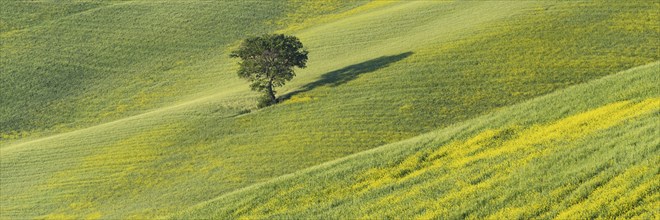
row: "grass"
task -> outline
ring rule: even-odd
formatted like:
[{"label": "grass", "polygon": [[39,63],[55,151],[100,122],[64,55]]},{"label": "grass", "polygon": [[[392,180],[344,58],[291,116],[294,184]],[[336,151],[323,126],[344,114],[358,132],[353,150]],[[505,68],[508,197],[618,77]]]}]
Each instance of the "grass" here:
[{"label": "grass", "polygon": [[9,3],[3,10],[3,21],[7,23],[2,33],[2,80],[0,86],[8,91],[0,94],[0,135],[5,139],[14,139],[42,133],[58,133],[77,129],[142,113],[151,109],[170,105],[174,102],[199,97],[201,92],[229,90],[243,82],[232,75],[228,66],[235,62],[228,59],[228,47],[248,36],[271,32],[285,25],[287,17],[294,16],[299,20],[332,12],[340,12],[359,5],[360,1],[349,3],[332,3],[332,11],[322,10],[312,15],[298,15],[295,10],[309,7],[303,2],[292,3],[277,1],[259,4],[255,1],[225,2],[191,1],[170,3],[147,1],[68,2],[56,3],[23,1]]},{"label": "grass", "polygon": [[[245,187],[366,150],[407,139],[568,87],[658,60],[658,27],[652,22],[659,5],[651,2],[620,3],[556,2],[432,2],[426,1],[375,3],[331,2],[324,4],[302,1],[292,5],[277,1],[255,7],[254,2],[195,2],[175,3],[132,1],[128,2],[107,2],[82,6],[96,8],[78,13],[58,12],[47,22],[16,22],[8,32],[3,32],[2,75],[1,88],[12,88],[0,94],[0,118],[5,141],[0,142],[2,189],[1,218],[149,218],[168,215],[189,206],[234,192],[243,192]],[[246,83],[234,76],[235,64],[225,55],[243,36],[276,30],[299,36],[310,51],[309,68],[300,71],[297,78],[278,92],[288,100],[283,104],[259,110],[253,108],[257,94],[248,91]],[[233,213],[228,211],[227,215],[275,215],[269,210],[284,208],[277,200],[270,206]],[[526,109],[545,123],[553,122],[543,109]],[[513,135],[535,131],[530,124],[510,129]],[[577,104],[585,111],[607,105],[582,99],[587,104]],[[632,97],[641,91],[621,89],[617,96]],[[388,212],[374,203],[372,215]],[[257,193],[246,198],[267,202]],[[311,186],[297,185],[287,190],[307,189]],[[402,160],[412,152],[393,154]],[[415,169],[394,175],[405,176]],[[281,214],[296,216],[284,209]],[[286,190],[273,190],[286,196]]]},{"label": "grass", "polygon": [[656,82],[660,64],[656,63],[563,90],[401,142],[388,145],[327,163],[227,194],[170,217],[178,219],[233,218],[247,219],[278,218],[467,218],[499,219],[504,218],[657,218],[657,214],[658,164],[658,114],[660,110],[660,94]]}]

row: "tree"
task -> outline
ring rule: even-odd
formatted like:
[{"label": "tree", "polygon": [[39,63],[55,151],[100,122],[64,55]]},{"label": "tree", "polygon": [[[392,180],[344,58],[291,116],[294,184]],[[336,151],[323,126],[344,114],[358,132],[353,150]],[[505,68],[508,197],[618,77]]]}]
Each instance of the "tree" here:
[{"label": "tree", "polygon": [[303,47],[303,45],[297,37],[280,34],[269,34],[257,37],[249,38],[243,41],[238,50],[232,52],[229,57],[236,58],[240,58],[238,76],[251,81],[250,89],[265,93],[258,105],[260,108],[278,103],[275,93],[274,87],[280,87],[295,76],[294,67],[305,68],[308,57],[307,56],[308,52]]}]

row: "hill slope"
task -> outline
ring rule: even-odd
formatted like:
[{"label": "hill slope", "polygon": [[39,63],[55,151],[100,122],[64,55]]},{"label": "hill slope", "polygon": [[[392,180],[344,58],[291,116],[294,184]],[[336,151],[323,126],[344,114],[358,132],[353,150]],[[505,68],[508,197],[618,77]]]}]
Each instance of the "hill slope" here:
[{"label": "hill slope", "polygon": [[179,219],[254,218],[423,218],[487,218],[491,219],[512,218],[636,218],[653,219],[658,217],[660,179],[660,87],[657,83],[660,72],[660,62],[648,65],[564,90],[408,140],[370,150],[238,191],[199,205],[174,217]]},{"label": "hill slope", "polygon": [[[338,13],[366,3],[362,1],[329,3],[320,8],[305,2],[268,1],[261,3],[257,1],[222,1],[218,2],[200,1],[170,2],[138,1],[90,1],[52,2],[16,1],[2,5],[2,60],[0,87],[7,91],[0,93],[0,139],[12,139],[42,133],[51,133],[73,130],[138,114],[150,109],[170,105],[174,102],[193,98],[209,94],[208,90],[228,90],[242,82],[229,72],[228,47],[247,36],[263,34],[288,26],[288,23],[320,16],[326,13]],[[310,8],[317,9],[309,13]]]},{"label": "hill slope", "polygon": [[[326,6],[294,1],[293,5],[273,2],[263,6],[253,6],[254,2],[223,2],[193,1],[177,4],[131,1],[107,5],[27,30],[3,33],[3,73],[16,79],[29,75],[32,60],[26,55],[36,51],[68,62],[91,63],[109,60],[136,60],[134,67],[109,63],[89,84],[93,90],[78,90],[69,86],[68,74],[76,75],[76,71],[67,70],[37,86],[22,88],[20,83],[2,82],[10,102],[0,105],[5,111],[3,126],[30,132],[34,128],[52,136],[38,138],[41,134],[0,143],[1,218],[67,217],[144,218],[166,215],[181,209],[260,182],[372,148],[406,139],[569,86],[657,60],[659,28],[653,23],[660,5],[652,2],[615,3],[527,1],[515,2],[475,1],[451,2],[420,1],[337,5],[320,11],[329,12],[299,26],[288,23],[307,18],[309,12]],[[311,52],[308,68],[279,93],[290,98],[283,104],[245,114],[245,109],[252,109],[256,94],[248,91],[246,84],[235,77],[232,62],[224,53],[243,36],[278,29],[300,37]],[[90,56],[61,57],[58,51],[47,51],[50,36],[54,42],[66,41],[65,48],[75,51],[89,51]],[[49,94],[52,88],[68,90],[51,103],[49,96],[38,96],[33,103],[20,94],[25,90]],[[99,38],[117,51],[94,50],[93,42],[77,44],[77,39]],[[178,29],[181,17],[191,17],[190,33]],[[104,78],[106,68],[119,68],[143,73],[130,74],[119,71]],[[41,50],[29,51],[29,39],[42,39]],[[240,23],[232,23],[232,16],[251,22],[247,29]],[[124,31],[136,34],[137,42],[126,42]],[[57,65],[43,64],[49,75]],[[71,30],[70,38],[52,37]],[[29,124],[44,117],[53,119],[34,125]],[[216,37],[230,31],[232,39]],[[244,11],[253,11],[264,15],[255,17]],[[168,67],[179,60],[185,61],[172,69]],[[177,42],[191,47],[176,49]],[[163,26],[166,31],[148,29]],[[141,104],[143,90],[146,104]],[[21,102],[36,106],[27,108]],[[213,29],[206,34],[207,24]],[[145,45],[156,49],[146,51]]]}]

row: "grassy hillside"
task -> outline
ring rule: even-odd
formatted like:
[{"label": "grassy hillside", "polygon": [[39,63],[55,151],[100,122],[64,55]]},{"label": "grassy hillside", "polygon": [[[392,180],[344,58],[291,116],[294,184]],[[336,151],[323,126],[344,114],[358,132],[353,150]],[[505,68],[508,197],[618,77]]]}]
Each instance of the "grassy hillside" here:
[{"label": "grassy hillside", "polygon": [[[372,148],[406,139],[570,86],[657,60],[659,27],[654,23],[660,5],[652,2],[619,3],[462,1],[458,2],[415,1],[356,4],[317,4],[312,1],[297,1],[293,4],[271,2],[257,7],[255,2],[196,2],[176,3],[132,1],[105,5],[97,9],[53,20],[25,30],[3,35],[2,72],[15,82],[2,81],[2,88],[13,88],[2,96],[2,122],[11,134],[43,129],[43,133],[60,133],[42,138],[34,136],[0,143],[1,218],[65,217],[144,218],[167,215],[184,208],[260,182]],[[253,109],[256,94],[248,91],[246,83],[235,77],[233,62],[225,54],[237,40],[248,34],[277,30],[299,36],[310,51],[309,67],[278,93],[290,99],[282,104],[244,114],[246,109]],[[68,70],[38,83],[24,88],[20,86],[32,66],[43,66],[49,75],[59,65],[28,59],[30,54],[52,56],[67,62],[92,63],[112,61],[98,71],[80,71],[96,74],[85,83],[70,82],[67,73],[77,77],[77,72]],[[89,54],[70,56],[57,51],[48,52],[50,38],[67,41],[64,47]],[[41,39],[38,49],[27,51],[23,39]],[[104,50],[91,38],[112,46]],[[90,85],[91,91],[70,85]],[[259,12],[256,17],[244,11]],[[181,60],[180,66],[167,67]],[[179,23],[166,23],[171,18]],[[57,38],[61,33],[70,38]]]},{"label": "grassy hillside", "polygon": [[[0,86],[5,92],[0,93],[0,139],[14,139],[46,131],[50,133],[72,130],[137,114],[156,107],[166,106],[178,100],[185,100],[199,96],[200,92],[210,90],[228,90],[234,85],[241,83],[230,71],[227,47],[248,36],[267,33],[300,21],[328,13],[336,13],[364,4],[364,1],[346,2],[329,2],[319,6],[304,2],[268,1],[221,1],[217,2],[201,1],[158,2],[152,1],[84,1],[58,2],[14,1],[3,4],[1,34],[2,44]],[[314,13],[301,14],[303,9],[316,9]]]},{"label": "grassy hillside", "polygon": [[660,164],[660,88],[657,83],[660,72],[660,62],[648,65],[564,90],[414,138],[351,156],[237,191],[199,205],[172,217],[177,219],[258,218],[422,218],[486,218],[491,219],[514,218],[557,218],[561,219],[606,218],[625,218],[654,219],[658,217]]}]

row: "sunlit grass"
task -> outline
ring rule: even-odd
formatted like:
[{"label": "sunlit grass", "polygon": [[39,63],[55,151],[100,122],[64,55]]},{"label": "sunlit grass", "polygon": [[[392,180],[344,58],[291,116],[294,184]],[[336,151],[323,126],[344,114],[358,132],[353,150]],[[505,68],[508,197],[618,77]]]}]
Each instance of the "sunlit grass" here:
[{"label": "sunlit grass", "polygon": [[[3,23],[8,30],[2,34],[2,66],[0,87],[9,92],[0,92],[0,141],[25,137],[29,135],[40,136],[78,129],[142,113],[155,108],[168,106],[174,103],[201,97],[221,90],[226,91],[238,89],[245,93],[244,82],[236,78],[231,65],[235,62],[228,59],[227,47],[248,36],[266,33],[284,28],[287,24],[272,24],[273,20],[284,19],[289,11],[307,7],[304,2],[275,1],[259,3],[252,1],[229,2],[189,1],[183,2],[125,1],[82,1],[54,3],[29,1],[19,1],[3,5]],[[299,15],[298,19],[309,19],[328,13],[338,13],[360,5],[365,2],[336,2],[333,10]]]},{"label": "sunlit grass", "polygon": [[[658,60],[657,27],[650,21],[659,6],[651,2],[607,3],[528,1],[504,2],[484,1],[343,2],[296,1],[289,4],[277,1],[254,5],[251,1],[185,2],[107,2],[83,13],[68,9],[44,23],[17,22],[11,32],[2,35],[2,90],[0,107],[1,131],[2,218],[70,217],[75,218],[150,218],[163,215],[291,173],[332,160],[413,137],[462,122],[567,87]],[[619,115],[627,120],[600,121],[592,127],[572,124],[570,120],[595,119],[581,114],[607,105],[606,115],[640,104],[655,87],[629,79],[639,86],[627,88],[631,83],[605,85],[611,96],[604,101],[597,89],[581,90],[573,103],[556,102],[490,119],[505,120],[528,114],[530,121],[478,129],[466,123],[463,131],[433,133],[425,136],[457,134],[453,143],[442,141],[432,144],[433,150],[412,151],[414,147],[429,147],[423,142],[402,153],[377,151],[392,156],[377,162],[372,160],[335,172],[356,171],[358,184],[351,179],[314,194],[281,202],[288,195],[309,194],[314,184],[298,182],[269,196],[251,194],[227,215],[245,217],[276,217],[282,215],[303,218],[312,215],[382,217],[405,213],[411,203],[431,211],[417,210],[407,216],[440,215],[463,217],[461,211],[435,209],[433,197],[450,190],[463,190],[462,196],[478,196],[481,191],[503,188],[485,180],[498,174],[470,167],[459,179],[423,179],[436,176],[450,168],[478,165],[485,170],[493,163],[480,164],[480,160],[505,162],[504,156],[516,152],[526,156],[523,146],[540,144],[515,137],[523,135],[557,134],[548,140],[550,146],[590,140],[608,140],[595,138],[594,130],[605,130],[607,135],[638,120],[630,117],[631,112]],[[256,94],[249,91],[246,84],[235,76],[235,60],[229,60],[225,52],[242,37],[275,30],[299,36],[310,51],[309,68],[299,71],[296,79],[279,91],[278,95],[293,95],[278,106],[254,110]],[[489,204],[506,214],[534,215],[522,204],[504,202]],[[571,192],[592,192],[590,186],[567,184],[551,189],[559,197]],[[549,208],[537,202],[534,209],[569,210],[550,198],[543,200],[539,191],[528,196],[553,204]],[[524,162],[511,162],[520,165],[561,154],[541,150]],[[473,212],[484,199],[461,202],[462,213]],[[404,192],[421,198],[386,193],[407,188],[412,181],[420,185]],[[626,213],[630,216],[644,215],[652,204]],[[594,187],[612,178],[611,174],[592,179]],[[364,196],[365,200],[351,201],[345,195]],[[438,164],[452,152],[457,159]],[[498,212],[485,211],[474,215],[485,217]],[[574,133],[563,137],[562,125]],[[465,151],[441,151],[463,146]],[[507,181],[517,190],[528,189]],[[353,204],[356,208],[330,209]],[[648,84],[657,79],[645,75]],[[402,164],[392,168],[382,163]],[[543,108],[560,108],[555,113]],[[555,178],[547,183],[564,183]],[[647,131],[637,135],[650,138]],[[557,216],[553,211],[540,215]],[[576,193],[576,203],[584,200]],[[516,141],[503,145],[506,138]]]},{"label": "sunlit grass", "polygon": [[[292,176],[285,176],[263,184],[223,196],[172,217],[177,218],[352,218],[458,218],[462,217],[495,219],[508,218],[626,218],[652,217],[657,215],[653,207],[657,205],[658,167],[657,147],[660,141],[657,135],[660,95],[653,80],[658,73],[658,62],[652,65],[565,90],[446,128],[413,139],[383,147],[309,169]],[[582,103],[572,106],[556,105],[558,103]],[[586,90],[591,92],[589,97],[581,96]],[[612,93],[622,95],[615,98]]]}]

